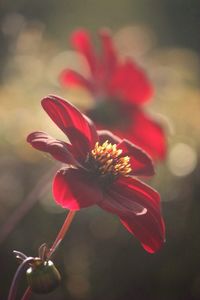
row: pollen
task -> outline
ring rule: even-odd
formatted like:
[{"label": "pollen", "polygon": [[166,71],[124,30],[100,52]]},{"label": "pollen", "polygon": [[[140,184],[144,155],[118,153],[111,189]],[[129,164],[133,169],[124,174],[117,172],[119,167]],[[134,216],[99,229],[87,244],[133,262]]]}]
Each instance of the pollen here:
[{"label": "pollen", "polygon": [[112,144],[108,142],[108,140],[101,145],[97,141],[94,148],[91,152],[91,154],[93,158],[97,164],[99,173],[102,175],[110,174],[115,176],[120,175],[126,176],[127,175],[132,171],[130,163],[130,157],[128,156],[123,156],[123,152],[122,149],[118,149],[116,144]]}]

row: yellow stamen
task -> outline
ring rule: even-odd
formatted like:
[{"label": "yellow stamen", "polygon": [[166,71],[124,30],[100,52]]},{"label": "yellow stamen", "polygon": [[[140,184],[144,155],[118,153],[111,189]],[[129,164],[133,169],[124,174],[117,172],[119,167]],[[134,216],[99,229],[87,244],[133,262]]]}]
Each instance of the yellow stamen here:
[{"label": "yellow stamen", "polygon": [[94,148],[91,152],[92,157],[94,158],[98,165],[98,169],[100,173],[100,174],[104,175],[106,174],[117,175],[121,175],[125,176],[129,174],[132,170],[130,163],[130,157],[128,156],[122,156],[122,149],[117,149],[117,145],[109,143],[107,139],[102,145],[99,145],[99,142],[96,143]]}]

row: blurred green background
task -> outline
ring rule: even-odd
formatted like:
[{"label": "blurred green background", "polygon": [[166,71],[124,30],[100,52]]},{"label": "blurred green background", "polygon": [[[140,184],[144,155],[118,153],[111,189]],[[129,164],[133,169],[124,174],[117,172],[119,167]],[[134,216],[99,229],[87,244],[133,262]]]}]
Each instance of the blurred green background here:
[{"label": "blurred green background", "polygon": [[[168,155],[165,162],[157,165],[157,175],[149,183],[161,193],[163,213],[166,222],[167,242],[158,254],[150,255],[141,248],[138,242],[125,231],[115,217],[95,207],[83,210],[77,214],[68,234],[55,256],[55,262],[62,275],[62,285],[54,292],[46,296],[34,296],[30,299],[47,299],[144,300],[185,300],[200,299],[200,171],[199,167],[200,145],[200,55],[200,2],[196,0],[128,0],[119,1],[35,0],[2,0],[0,4],[0,173],[0,267],[0,299],[6,299],[12,278],[18,265],[12,253],[14,249],[36,257],[38,247],[44,242],[51,244],[64,220],[67,212],[55,205],[51,195],[51,179],[59,165],[47,157],[31,148],[26,142],[27,134],[35,130],[46,131],[57,137],[63,136],[40,108],[40,99],[48,94],[53,93],[64,97],[81,107],[89,105],[91,100],[88,94],[81,90],[64,89],[59,86],[58,75],[64,67],[71,67],[81,72],[80,63],[69,44],[70,33],[79,27],[85,27],[91,32],[98,47],[96,32],[101,27],[112,28],[115,45],[122,57],[128,55],[136,60],[146,71],[157,90],[153,101],[145,108],[158,116],[165,126],[168,143]],[[23,277],[19,287],[19,296],[27,285]]]}]

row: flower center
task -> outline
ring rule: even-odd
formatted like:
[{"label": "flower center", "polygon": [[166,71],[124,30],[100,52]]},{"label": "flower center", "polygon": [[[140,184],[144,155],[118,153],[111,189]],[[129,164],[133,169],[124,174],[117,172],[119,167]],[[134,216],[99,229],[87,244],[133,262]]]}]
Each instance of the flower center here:
[{"label": "flower center", "polygon": [[[112,129],[113,128],[119,128],[125,130],[128,128],[132,121],[132,117],[130,114],[131,111],[128,106],[123,103],[116,98],[112,100],[113,99],[109,99],[105,98],[107,99],[103,99],[96,101],[96,105],[90,110],[86,114],[94,121],[98,124],[102,124]],[[126,118],[123,117],[126,116]]]},{"label": "flower center", "polygon": [[94,148],[91,152],[91,155],[95,161],[100,175],[112,175],[114,176],[121,175],[125,176],[131,172],[130,157],[128,156],[124,156],[122,155],[122,151],[121,149],[117,149],[117,145],[116,144],[112,144],[107,141],[106,141],[101,145],[99,145],[99,142],[96,143]]}]

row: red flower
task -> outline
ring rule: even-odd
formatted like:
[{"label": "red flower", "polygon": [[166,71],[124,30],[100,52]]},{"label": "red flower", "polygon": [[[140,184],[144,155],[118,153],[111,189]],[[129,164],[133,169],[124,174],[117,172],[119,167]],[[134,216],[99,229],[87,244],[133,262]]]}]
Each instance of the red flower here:
[{"label": "red flower", "polygon": [[96,101],[94,107],[87,112],[99,129],[108,128],[121,137],[125,137],[132,142],[146,150],[154,159],[164,159],[166,154],[166,144],[164,132],[160,124],[156,121],[143,110],[143,104],[150,100],[153,94],[153,89],[143,70],[128,58],[123,62],[119,61],[110,36],[108,32],[104,30],[100,32],[100,36],[102,45],[102,51],[101,55],[97,56],[94,50],[88,33],[84,30],[78,30],[72,34],[71,42],[75,49],[84,56],[89,66],[90,74],[89,78],[86,78],[80,74],[72,70],[67,69],[63,70],[60,76],[61,84],[65,86],[76,85],[82,86],[88,90]]},{"label": "red flower", "polygon": [[147,185],[134,177],[139,175],[146,176],[150,176],[154,174],[154,169],[151,160],[148,155],[139,148],[127,140],[122,140],[108,131],[103,130],[97,131],[91,121],[71,104],[56,96],[50,96],[42,99],[42,105],[44,109],[57,126],[67,135],[70,143],[55,139],[44,132],[33,132],[28,136],[27,141],[35,148],[41,151],[47,152],[57,160],[65,164],[65,167],[59,170],[54,178],[53,187],[53,193],[56,202],[63,207],[72,210],[76,210],[96,204],[108,212],[118,215],[123,225],[140,240],[143,246],[148,252],[152,253],[158,250],[163,243],[165,234],[164,224],[160,210],[160,198],[158,193]]}]

